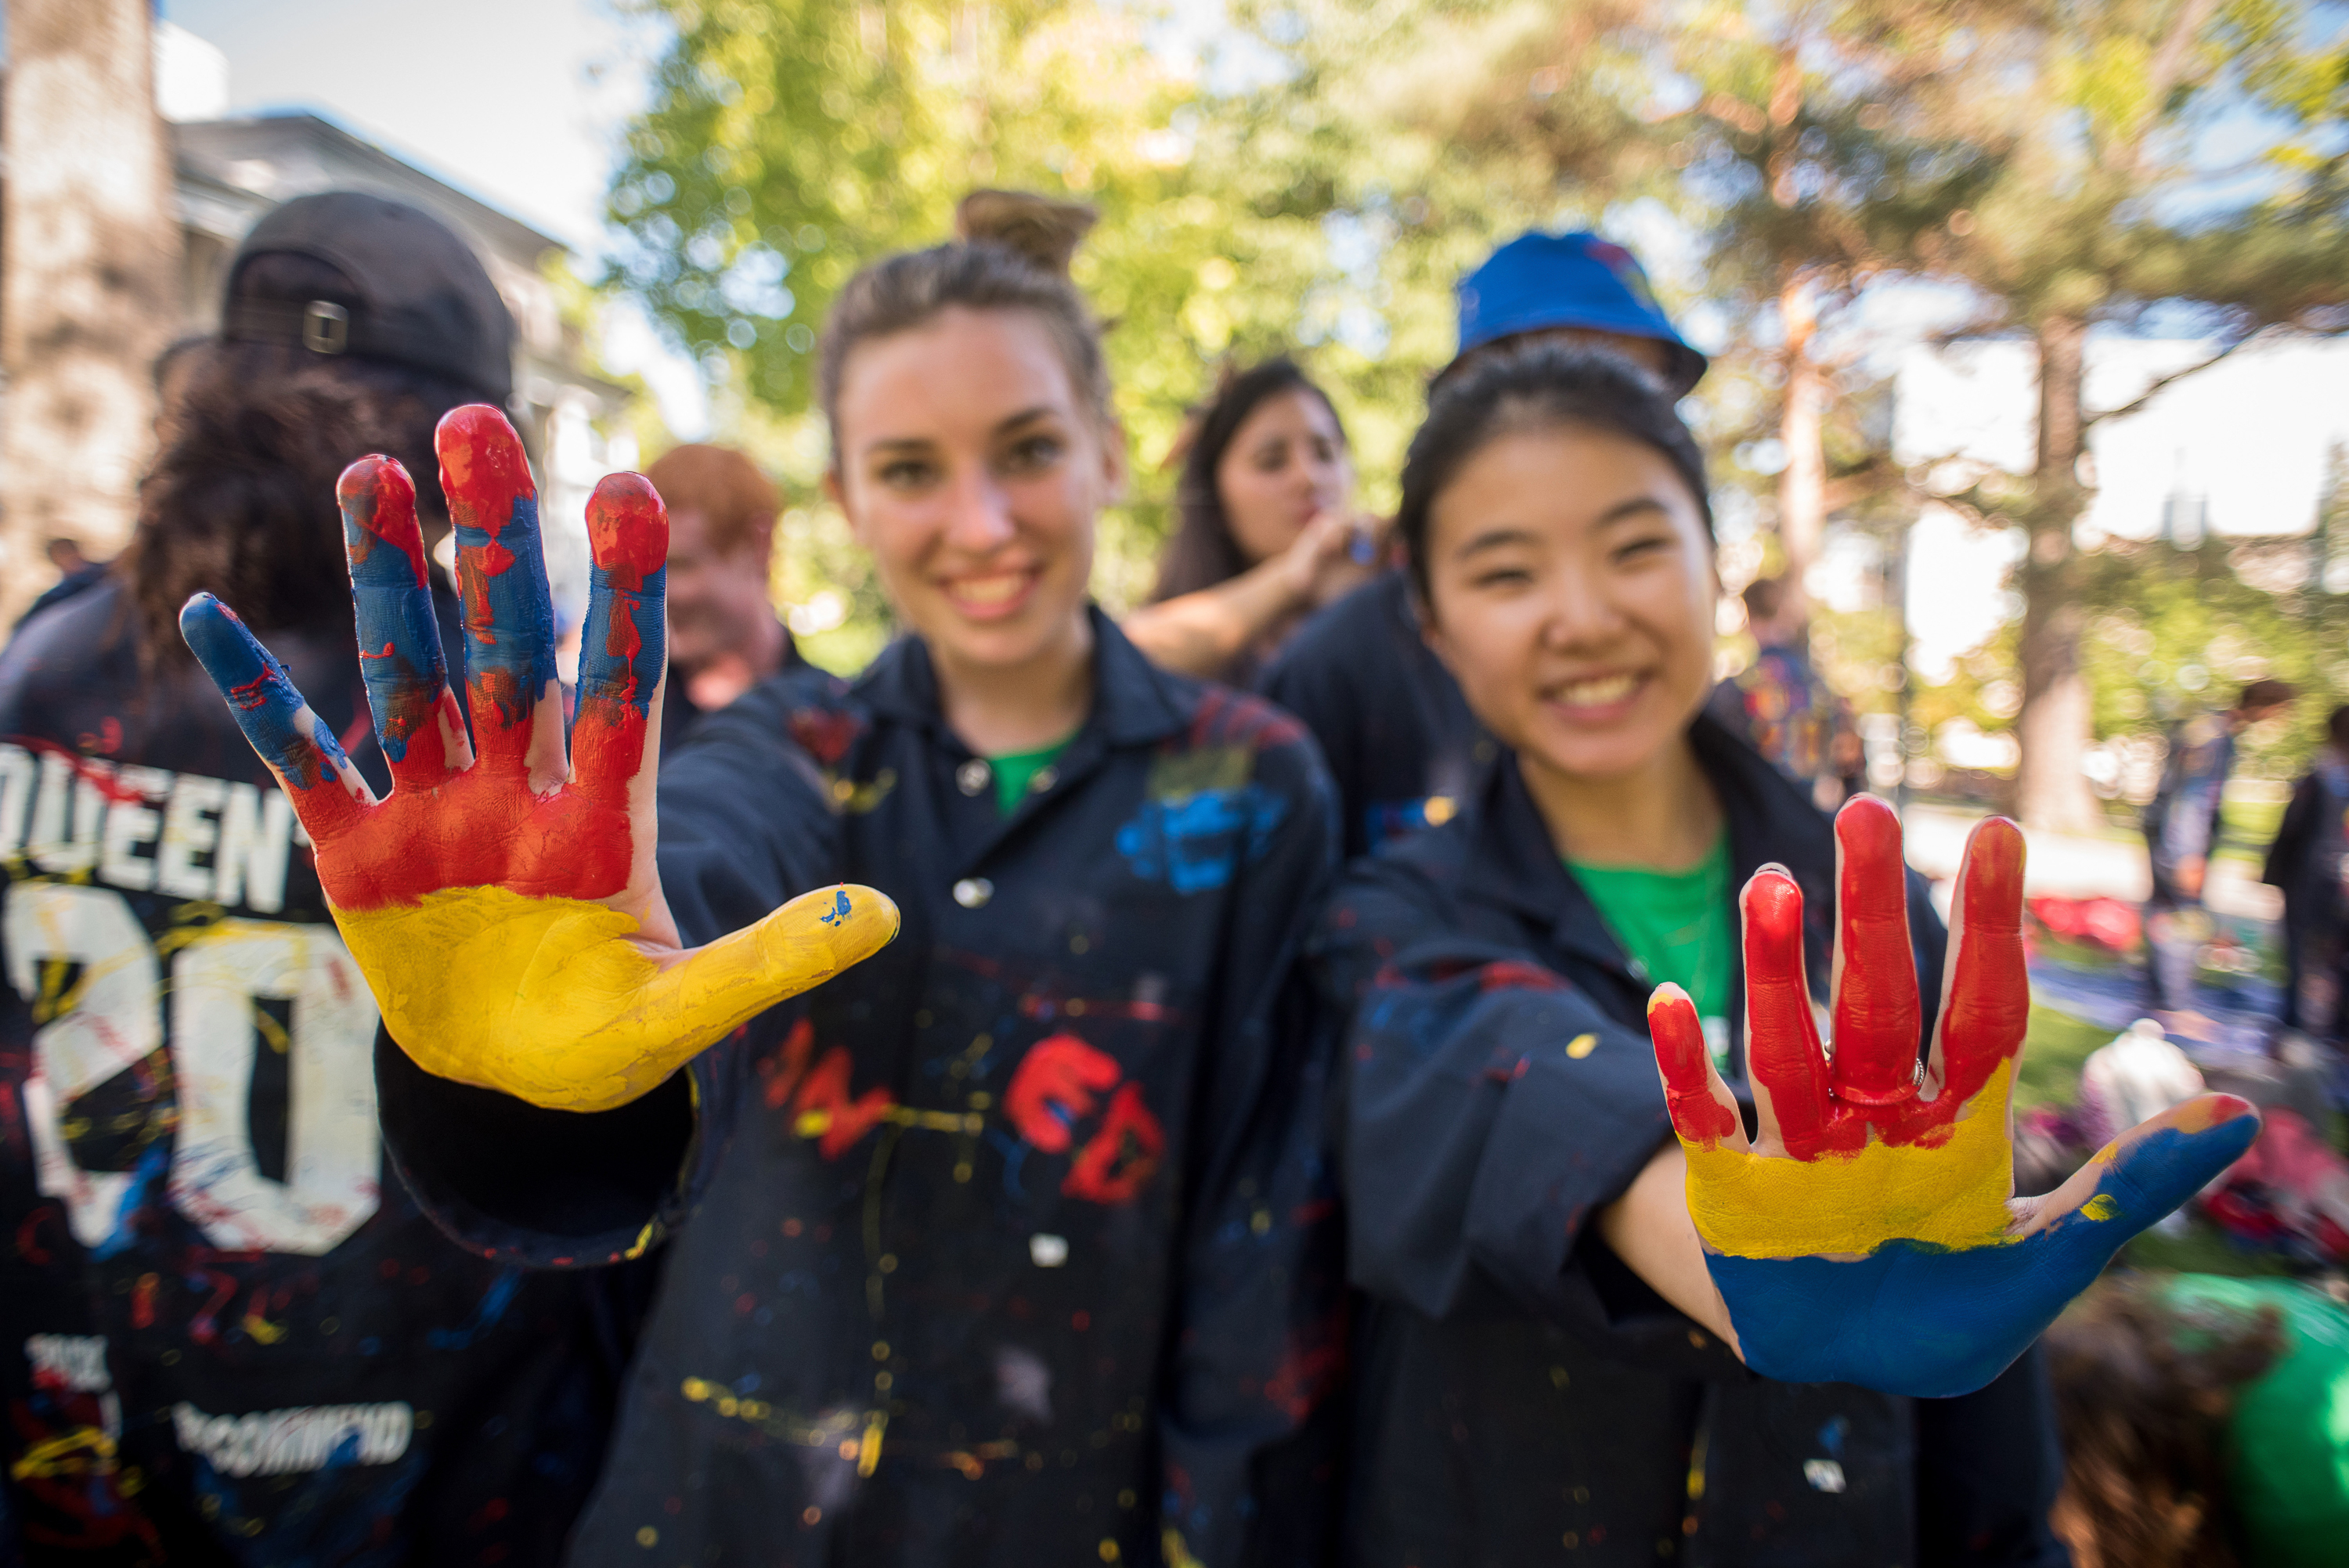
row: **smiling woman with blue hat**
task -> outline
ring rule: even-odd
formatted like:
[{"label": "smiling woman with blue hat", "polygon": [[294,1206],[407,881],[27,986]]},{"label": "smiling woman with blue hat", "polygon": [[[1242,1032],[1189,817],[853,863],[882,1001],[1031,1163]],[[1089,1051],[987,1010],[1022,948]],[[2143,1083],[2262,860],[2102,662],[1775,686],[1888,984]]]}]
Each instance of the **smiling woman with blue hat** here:
[{"label": "smiling woman with blue hat", "polygon": [[[1259,684],[1263,692],[1303,719],[1321,745],[1340,794],[1344,851],[1348,858],[1369,852],[1382,841],[1448,820],[1491,748],[1449,674],[1423,645],[1405,573],[1396,568],[1316,614],[1298,631]],[[1545,342],[1611,349],[1657,377],[1675,398],[1686,396],[1707,369],[1707,359],[1685,342],[1657,302],[1641,265],[1627,248],[1590,232],[1555,235],[1535,232],[1506,242],[1458,284],[1459,353],[1433,379],[1439,387],[1472,362]]]}]

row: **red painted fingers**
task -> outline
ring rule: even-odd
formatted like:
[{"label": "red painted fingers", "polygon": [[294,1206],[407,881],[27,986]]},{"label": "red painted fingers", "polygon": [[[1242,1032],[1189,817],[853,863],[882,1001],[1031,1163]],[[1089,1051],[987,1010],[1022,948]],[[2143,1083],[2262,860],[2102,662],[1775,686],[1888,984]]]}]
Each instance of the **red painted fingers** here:
[{"label": "red painted fingers", "polygon": [[1934,1053],[1942,1085],[1935,1108],[1948,1117],[1980,1089],[1999,1063],[2018,1053],[2027,1024],[2030,996],[2021,932],[2025,851],[2022,831],[2009,820],[1990,817],[1977,825],[1970,837],[1952,907],[1950,975]]},{"label": "red painted fingers", "polygon": [[588,505],[587,523],[593,558],[588,611],[583,632],[579,673],[579,706],[572,738],[574,777],[590,792],[624,794],[649,761],[647,740],[654,734],[665,665],[665,562],[669,531],[663,503],[648,480],[636,474],[614,474],[600,480]]},{"label": "red painted fingers", "polygon": [[1865,794],[1849,802],[1836,818],[1838,872],[1837,928],[1833,1008],[1834,1085],[1837,1099],[1856,1106],[1881,1106],[1907,1100],[1917,1093],[1921,1009],[1909,931],[1901,827],[1896,813],[1885,801]]},{"label": "red painted fingers", "polygon": [[1806,979],[1800,891],[1782,867],[1765,866],[1750,880],[1742,896],[1746,991],[1748,1068],[1756,1090],[1764,1139],[1775,1130],[1787,1152],[1799,1159],[1811,1158],[1825,1149],[1831,1112],[1827,1067],[1817,1033]]},{"label": "red painted fingers", "polygon": [[1725,1140],[1737,1148],[1744,1145],[1743,1125],[1724,1088],[1715,1093],[1716,1078],[1695,1006],[1682,987],[1668,983],[1656,988],[1647,1006],[1650,1027],[1673,1127],[1683,1142],[1709,1148]]}]

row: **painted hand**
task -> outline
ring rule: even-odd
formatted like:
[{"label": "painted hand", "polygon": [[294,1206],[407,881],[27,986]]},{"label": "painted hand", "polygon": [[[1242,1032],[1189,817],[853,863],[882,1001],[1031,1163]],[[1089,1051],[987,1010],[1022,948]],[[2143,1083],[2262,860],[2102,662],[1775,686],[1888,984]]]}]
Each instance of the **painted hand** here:
[{"label": "painted hand", "polygon": [[1845,1381],[1917,1397],[1951,1397],[1982,1387],[2012,1362],[2126,1241],[2182,1202],[2246,1150],[2260,1125],[2246,1101],[2220,1094],[2199,1097],[2123,1135],[2051,1195],[2013,1199],[2010,1095],[2030,1003],[2020,931],[2024,843],[2013,822],[1990,818],[1973,830],[1958,882],[1945,994],[1928,1068],[1916,1068],[1920,1015],[1906,919],[1899,822],[1884,802],[1862,796],[1840,812],[1832,1057],[1822,1049],[1805,980],[1800,892],[1784,872],[1765,868],[1743,892],[1749,1061],[1759,1112],[1759,1139],[1750,1144],[1685,994],[1667,985],[1651,999],[1650,1020],[1673,1122],[1686,1153],[1688,1207],[1748,1366],[1785,1382]]},{"label": "painted hand", "polygon": [[410,479],[396,461],[371,456],[347,469],[338,484],[366,690],[395,789],[380,803],[277,663],[223,604],[200,593],[181,611],[181,633],[290,798],[315,847],[321,882],[345,940],[367,978],[393,1038],[427,1071],[560,1109],[605,1110],[639,1097],[748,1018],[878,951],[898,929],[895,904],[869,888],[823,889],[792,901],[757,923],[699,949],[683,950],[655,869],[655,781],[666,634],[663,595],[667,523],[659,498],[639,475],[610,475],[597,486],[587,512],[594,562],[568,763],[533,485],[515,433],[494,409],[474,405],[448,414],[435,438],[457,540],[471,738],[446,678]]}]

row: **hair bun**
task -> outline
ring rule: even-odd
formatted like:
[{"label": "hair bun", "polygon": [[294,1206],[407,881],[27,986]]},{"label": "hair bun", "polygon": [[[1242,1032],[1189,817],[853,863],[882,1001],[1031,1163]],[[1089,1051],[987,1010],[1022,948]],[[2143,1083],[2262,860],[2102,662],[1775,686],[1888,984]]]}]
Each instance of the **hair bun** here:
[{"label": "hair bun", "polygon": [[966,243],[989,243],[1009,248],[1055,276],[1068,278],[1076,249],[1099,219],[1097,210],[1087,204],[1055,200],[1034,192],[989,189],[970,191],[957,205],[956,233]]}]

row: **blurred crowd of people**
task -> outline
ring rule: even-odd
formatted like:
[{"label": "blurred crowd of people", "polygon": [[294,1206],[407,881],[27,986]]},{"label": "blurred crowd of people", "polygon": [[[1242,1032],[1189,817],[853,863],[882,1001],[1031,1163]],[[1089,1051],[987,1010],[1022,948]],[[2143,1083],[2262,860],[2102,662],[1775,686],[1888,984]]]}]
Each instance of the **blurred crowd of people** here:
[{"label": "blurred crowd of people", "polygon": [[[1706,373],[1624,248],[1592,233],[1519,236],[1461,281],[1459,355],[1434,381],[1392,520],[1366,515],[1337,407],[1291,359],[1226,370],[1176,445],[1176,516],[1150,601],[1116,624],[1087,601],[1094,520],[1127,479],[1098,324],[1067,275],[1088,211],[988,191],[964,205],[958,242],[873,265],[841,293],[821,349],[828,480],[906,634],[851,686],[808,665],[773,607],[780,493],[742,452],[686,444],[649,467],[668,514],[662,871],[685,939],[702,942],[832,880],[883,886],[905,912],[898,943],[621,1110],[566,1117],[421,1073],[378,1032],[289,813],[173,629],[191,592],[215,592],[261,634],[379,795],[389,779],[359,683],[333,491],[347,463],[383,451],[415,477],[429,542],[451,528],[431,433],[450,408],[509,397],[511,323],[478,262],[429,217],[369,195],[307,196],[263,219],[227,269],[222,332],[175,348],[135,541],[112,564],[51,547],[61,574],[0,655],[0,820],[9,874],[0,1021],[0,1563],[2320,1563],[2349,1540],[2349,1439],[2312,1391],[2349,1401],[2349,1313],[2313,1287],[2198,1279],[2107,1286],[1982,1393],[1937,1401],[1756,1378],[1665,1291],[1634,1199],[1669,1136],[1644,1018],[1658,983],[1688,992],[1721,1072],[1745,1092],[1738,888],[1775,863],[1805,890],[1822,995],[1838,863],[1826,813],[1867,786],[1853,716],[1809,662],[1800,583],[1764,577],[1742,592],[1755,658],[1715,682],[1717,577],[1703,459],[1675,408]],[[2338,1047],[2349,952],[2349,707],[2270,852],[2292,969],[2283,1023]],[[2179,1008],[2235,737],[2296,695],[2267,681],[2179,737],[2147,820],[2152,1001]],[[1919,881],[1907,910],[1930,1039],[1945,933]],[[453,664],[468,645],[465,585],[434,566],[432,604]]]}]

